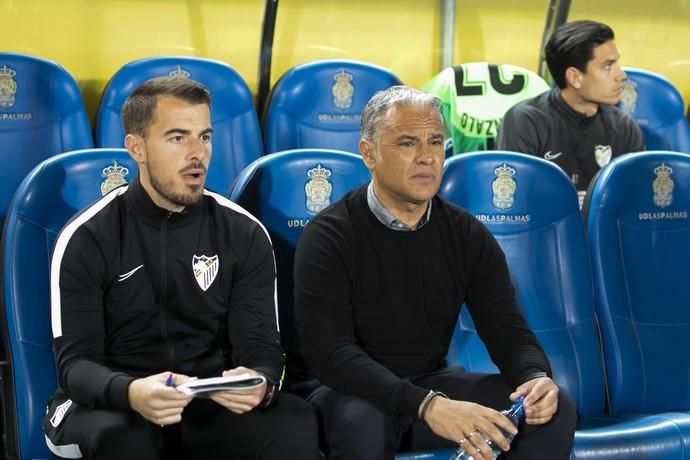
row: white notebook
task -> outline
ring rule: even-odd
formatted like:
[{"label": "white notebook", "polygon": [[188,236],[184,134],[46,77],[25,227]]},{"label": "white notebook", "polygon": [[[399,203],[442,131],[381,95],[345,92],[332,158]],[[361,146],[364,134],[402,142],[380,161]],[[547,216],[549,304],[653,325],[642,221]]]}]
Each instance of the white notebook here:
[{"label": "white notebook", "polygon": [[230,390],[241,391],[253,389],[264,384],[266,380],[264,376],[245,373],[237,375],[224,377],[216,377],[201,379],[190,380],[183,384],[176,386],[176,389],[186,394],[191,395],[216,391]]}]

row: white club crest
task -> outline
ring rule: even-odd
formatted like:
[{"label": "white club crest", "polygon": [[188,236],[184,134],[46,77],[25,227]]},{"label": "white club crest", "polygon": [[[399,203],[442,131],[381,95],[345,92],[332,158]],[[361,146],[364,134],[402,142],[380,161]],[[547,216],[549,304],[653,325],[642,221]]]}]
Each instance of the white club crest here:
[{"label": "white club crest", "polygon": [[100,189],[102,197],[115,188],[127,183],[126,177],[129,173],[129,169],[118,164],[117,161],[113,161],[113,164],[106,167],[102,170],[102,174],[105,178],[101,184]]},{"label": "white club crest", "polygon": [[674,170],[663,162],[662,164],[653,169],[656,177],[653,182],[652,186],[654,194],[653,199],[654,204],[662,208],[669,206],[673,200],[672,194],[674,186],[674,181],[670,176]]},{"label": "white club crest", "polygon": [[205,292],[211,285],[215,279],[219,269],[219,259],[217,255],[210,257],[204,255],[198,256],[193,254],[192,266],[194,275],[197,282],[201,289]]},{"label": "white club crest", "polygon": [[167,76],[171,77],[190,78],[191,74],[192,73],[187,70],[183,69],[179,64],[178,66],[169,72]]},{"label": "white club crest", "polygon": [[15,95],[17,91],[17,83],[12,79],[16,75],[16,71],[4,65],[0,69],[0,108],[7,108],[12,107],[15,103]]},{"label": "white club crest", "polygon": [[354,87],[351,82],[353,79],[353,75],[342,70],[333,76],[335,82],[331,89],[334,106],[339,109],[347,109],[351,107],[354,93]]},{"label": "white club crest", "polygon": [[305,185],[306,203],[306,207],[311,213],[316,214],[330,205],[330,198],[333,188],[332,184],[328,179],[332,174],[331,170],[324,168],[320,163],[315,168],[308,170],[307,174],[310,179]]},{"label": "white club crest", "polygon": [[636,105],[638,97],[637,89],[637,83],[630,79],[628,79],[623,82],[623,85],[621,99],[619,105],[620,109],[628,115],[632,115],[636,109]]},{"label": "white club crest", "polygon": [[594,152],[595,159],[597,163],[600,167],[604,167],[611,161],[612,155],[612,149],[610,145],[596,145]]},{"label": "white club crest", "polygon": [[516,170],[505,163],[495,169],[494,174],[498,177],[492,181],[493,200],[492,201],[494,206],[498,209],[502,211],[510,209],[514,203],[514,195],[517,185],[513,177],[516,173]]}]

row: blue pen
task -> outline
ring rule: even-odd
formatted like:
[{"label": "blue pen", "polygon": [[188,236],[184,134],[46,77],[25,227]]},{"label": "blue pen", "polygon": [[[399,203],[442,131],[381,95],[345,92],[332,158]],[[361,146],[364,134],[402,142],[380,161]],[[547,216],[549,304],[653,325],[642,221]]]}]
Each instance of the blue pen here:
[{"label": "blue pen", "polygon": [[173,373],[170,373],[166,380],[165,385],[169,387],[174,387],[174,378]]}]

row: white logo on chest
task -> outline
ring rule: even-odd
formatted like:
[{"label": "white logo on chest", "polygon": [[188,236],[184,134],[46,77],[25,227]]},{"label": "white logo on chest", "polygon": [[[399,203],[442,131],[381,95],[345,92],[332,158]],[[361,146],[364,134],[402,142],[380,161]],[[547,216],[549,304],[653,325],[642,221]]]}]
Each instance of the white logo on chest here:
[{"label": "white logo on chest", "polygon": [[562,154],[562,152],[554,153],[551,152],[553,151],[548,151],[544,154],[544,158],[547,160],[554,160],[561,156]]},{"label": "white logo on chest", "polygon": [[597,164],[602,168],[608,164],[611,160],[612,156],[612,149],[610,145],[596,145],[594,153]]},{"label": "white logo on chest", "polygon": [[203,255],[201,256],[193,255],[192,266],[194,275],[197,282],[203,291],[206,291],[214,281],[219,269],[219,260],[217,255],[210,257]]}]

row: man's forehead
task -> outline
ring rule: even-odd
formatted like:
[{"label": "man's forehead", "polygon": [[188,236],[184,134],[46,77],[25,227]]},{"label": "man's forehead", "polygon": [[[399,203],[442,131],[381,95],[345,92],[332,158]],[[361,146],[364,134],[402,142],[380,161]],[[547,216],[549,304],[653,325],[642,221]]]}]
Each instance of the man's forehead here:
[{"label": "man's forehead", "polygon": [[394,106],[388,112],[382,124],[383,129],[391,133],[403,133],[410,130],[435,130],[442,134],[443,128],[443,120],[441,115],[438,111],[431,107],[416,107]]},{"label": "man's forehead", "polygon": [[154,112],[154,120],[162,116],[167,119],[182,119],[196,117],[200,115],[204,118],[210,118],[210,110],[207,104],[203,103],[191,103],[182,99],[171,96],[158,97]]}]

